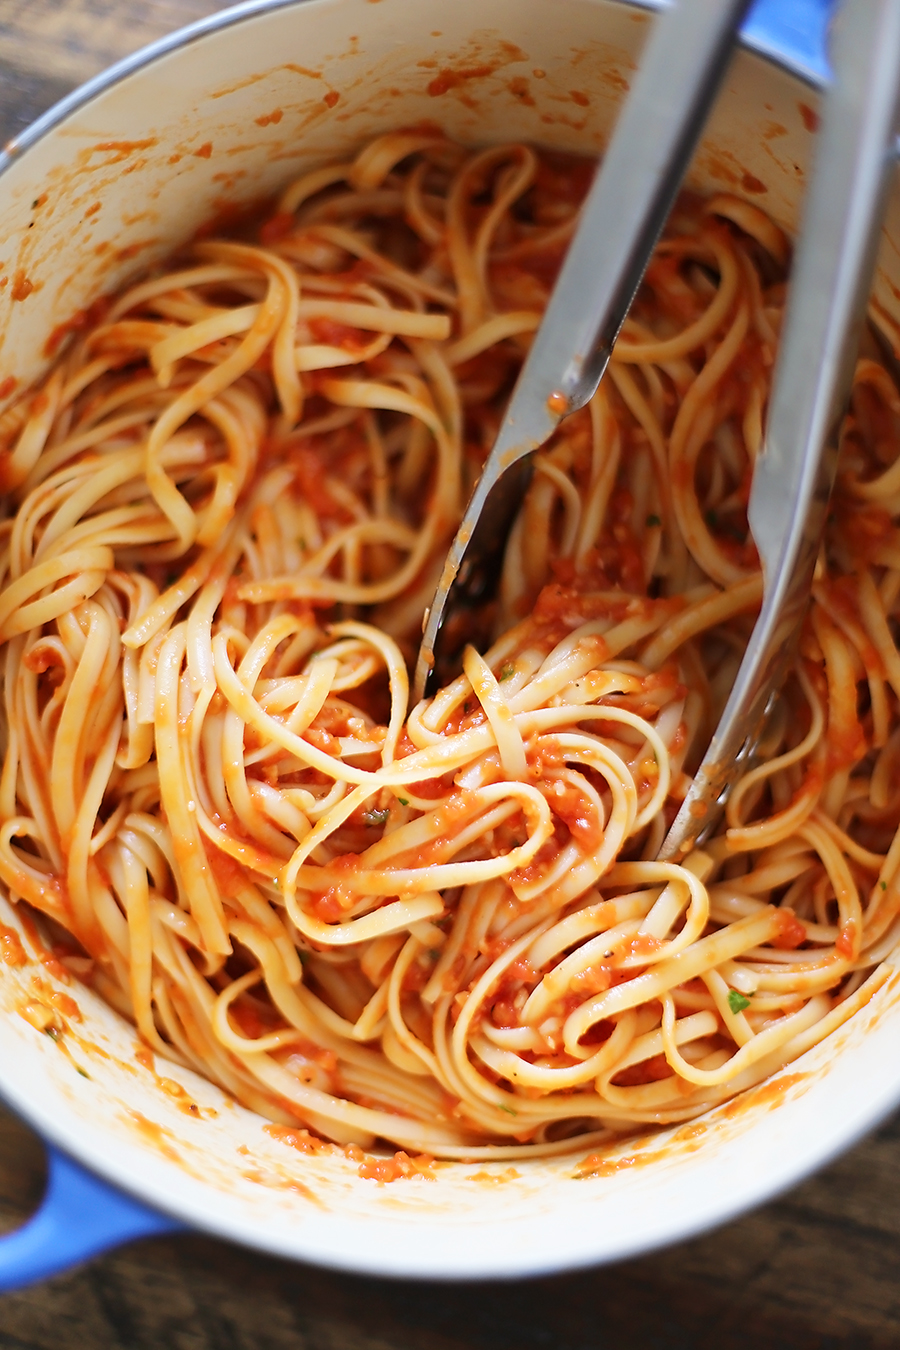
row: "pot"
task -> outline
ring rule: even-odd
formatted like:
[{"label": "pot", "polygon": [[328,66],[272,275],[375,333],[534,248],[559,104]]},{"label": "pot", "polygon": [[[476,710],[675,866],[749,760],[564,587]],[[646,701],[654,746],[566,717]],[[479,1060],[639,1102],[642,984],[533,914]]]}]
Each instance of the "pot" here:
[{"label": "pot", "polygon": [[[525,1276],[618,1259],[689,1236],[769,1198],[853,1142],[900,1100],[900,958],[888,962],[880,988],[848,1024],[777,1076],[695,1122],[629,1141],[585,1179],[575,1180],[578,1154],[517,1164],[442,1163],[435,1178],[382,1187],[341,1156],[304,1156],[263,1132],[264,1121],[188,1071],[137,1055],[135,1030],[87,988],[64,982],[51,959],[0,967],[0,1093],[51,1145],[50,1183],[41,1211],[23,1230],[0,1240],[0,1289],[48,1274],[115,1242],[185,1224],[283,1256],[366,1274],[456,1278]],[[8,283],[0,292],[0,360],[3,377],[24,386],[47,367],[47,338],[99,294],[126,284],[220,211],[262,200],[314,162],[344,154],[380,131],[429,119],[463,142],[520,139],[591,154],[602,150],[651,18],[643,7],[610,0],[259,0],[201,22],[129,59],[55,107],[1,155],[0,254]],[[774,0],[756,7],[691,173],[694,187],[746,194],[789,231],[795,229],[813,133],[818,87],[826,77],[823,2]],[[37,976],[58,995],[75,1000],[82,1019],[56,1043],[20,1016]],[[900,248],[887,242],[879,266],[875,300],[885,326],[900,315]],[[900,197],[895,195],[885,233],[900,245]],[[0,897],[0,924],[21,931],[18,914]]]}]

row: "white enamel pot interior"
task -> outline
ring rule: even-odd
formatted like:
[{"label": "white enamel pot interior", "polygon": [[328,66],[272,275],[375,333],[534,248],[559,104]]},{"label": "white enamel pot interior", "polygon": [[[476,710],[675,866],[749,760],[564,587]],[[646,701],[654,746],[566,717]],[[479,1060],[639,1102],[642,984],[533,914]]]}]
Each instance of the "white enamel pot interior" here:
[{"label": "white enamel pot interior", "polygon": [[[47,335],[92,299],[142,272],[223,207],[263,199],[313,162],[346,153],[379,131],[428,119],[467,143],[517,139],[592,153],[601,149],[650,20],[641,9],[604,0],[309,0],[246,7],[139,61],[25,138],[0,179],[0,360],[4,374],[26,383],[42,371]],[[509,1276],[557,1270],[621,1257],[690,1235],[774,1194],[847,1145],[900,1099],[900,974],[892,969],[871,1001],[849,1024],[769,1083],[693,1124],[624,1144],[619,1151],[631,1164],[576,1182],[572,1157],[515,1164],[446,1164],[434,1179],[378,1186],[341,1157],[305,1157],[264,1133],[264,1121],[183,1069],[156,1065],[202,1107],[200,1119],[190,1116],[135,1057],[135,1031],[87,989],[67,985],[83,1015],[59,1047],[18,1015],[36,977],[56,984],[52,972],[35,964],[19,969],[0,963],[0,1094],[45,1136],[109,1181],[191,1225],[283,1255],[366,1273],[447,1277]],[[734,65],[692,175],[696,187],[747,194],[789,229],[795,228],[810,145],[815,90],[780,66],[744,50]],[[895,198],[879,268],[878,297],[885,313],[898,311],[900,218]],[[0,923],[16,925],[13,910],[0,899]]]}]

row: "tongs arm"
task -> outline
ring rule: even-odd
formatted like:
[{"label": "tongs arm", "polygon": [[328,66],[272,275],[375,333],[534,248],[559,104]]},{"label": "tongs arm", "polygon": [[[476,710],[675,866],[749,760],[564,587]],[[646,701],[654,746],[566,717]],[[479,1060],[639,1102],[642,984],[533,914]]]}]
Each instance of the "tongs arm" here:
[{"label": "tongs arm", "polygon": [[755,466],[749,505],[749,522],[762,564],[764,583],[763,605],[729,699],[692,786],[664,842],[660,858],[681,857],[717,823],[726,795],[752,754],[768,706],[787,673],[807,604],[837,465],[840,430],[846,411],[895,150],[900,92],[900,0],[844,0],[835,28],[832,47],[833,82],[827,93],[811,183],[790,288],[763,449]]},{"label": "tongs arm", "polygon": [[[415,673],[414,702],[421,698],[434,661],[434,648],[450,589],[457,576],[489,494],[509,467],[545,443],[563,416],[583,406],[598,388],[616,338],[677,193],[727,65],[728,56],[748,0],[679,0],[655,19],[632,89],[617,123],[608,149],[584,204],[578,229],[565,259],[550,302],[520,374],[499,433],[452,544],[426,620]],[[493,528],[498,512],[488,511]]]}]

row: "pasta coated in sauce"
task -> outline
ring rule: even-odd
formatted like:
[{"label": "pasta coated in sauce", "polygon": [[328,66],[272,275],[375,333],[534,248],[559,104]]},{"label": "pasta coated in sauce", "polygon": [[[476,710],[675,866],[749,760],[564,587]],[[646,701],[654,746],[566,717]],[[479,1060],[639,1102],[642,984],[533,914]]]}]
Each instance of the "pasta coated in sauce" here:
[{"label": "pasta coated in sauce", "polygon": [[758,609],[762,584],[745,514],[782,314],[788,242],[759,209],[729,196],[682,199],[659,246],[598,395],[545,446],[507,548],[497,601],[472,617],[460,675],[412,710],[407,672],[441,560],[494,432],[573,227],[590,167],[514,144],[470,153],[429,130],[394,133],[297,181],[252,238],[208,238],[92,315],[43,382],[0,415],[3,481],[10,507],[0,530],[0,609],[6,742],[0,786],[0,876],[8,892],[70,934],[80,967],[156,1052],[196,1069],[269,1118],[367,1148],[377,1139],[443,1157],[547,1155],[643,1126],[687,1119],[759,1080],[825,1036],[867,998],[866,978],[897,940],[900,797],[900,659],[895,638],[900,580],[900,397],[887,370],[870,354],[859,359],[837,490],[801,644],[758,766],[737,788],[718,836],[679,866],[654,857],[716,722]]}]

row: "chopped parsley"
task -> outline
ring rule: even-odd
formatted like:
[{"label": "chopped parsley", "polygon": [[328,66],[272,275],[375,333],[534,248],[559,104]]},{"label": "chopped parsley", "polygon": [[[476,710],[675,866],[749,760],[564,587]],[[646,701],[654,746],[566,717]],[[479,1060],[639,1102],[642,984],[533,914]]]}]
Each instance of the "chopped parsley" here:
[{"label": "chopped parsley", "polygon": [[729,989],[728,994],[728,1002],[730,1010],[734,1014],[740,1013],[750,1006],[750,999],[734,989]]},{"label": "chopped parsley", "polygon": [[656,527],[661,526],[661,517],[653,512],[646,517],[646,527]]},{"label": "chopped parsley", "polygon": [[501,1110],[510,1115],[515,1116],[517,1115],[517,1112],[512,1108],[502,1104],[499,1104]]},{"label": "chopped parsley", "polygon": [[383,824],[387,821],[389,814],[389,809],[376,809],[362,812],[362,818],[367,827],[375,827]]},{"label": "chopped parsley", "polygon": [[398,797],[398,801],[400,805],[405,807],[409,805],[409,800],[401,797]]},{"label": "chopped parsley", "polygon": [[887,885],[886,881],[882,880],[879,883],[882,891],[887,891]]},{"label": "chopped parsley", "polygon": [[511,678],[515,673],[515,664],[508,662],[502,666],[499,676],[499,681],[502,682]]}]

